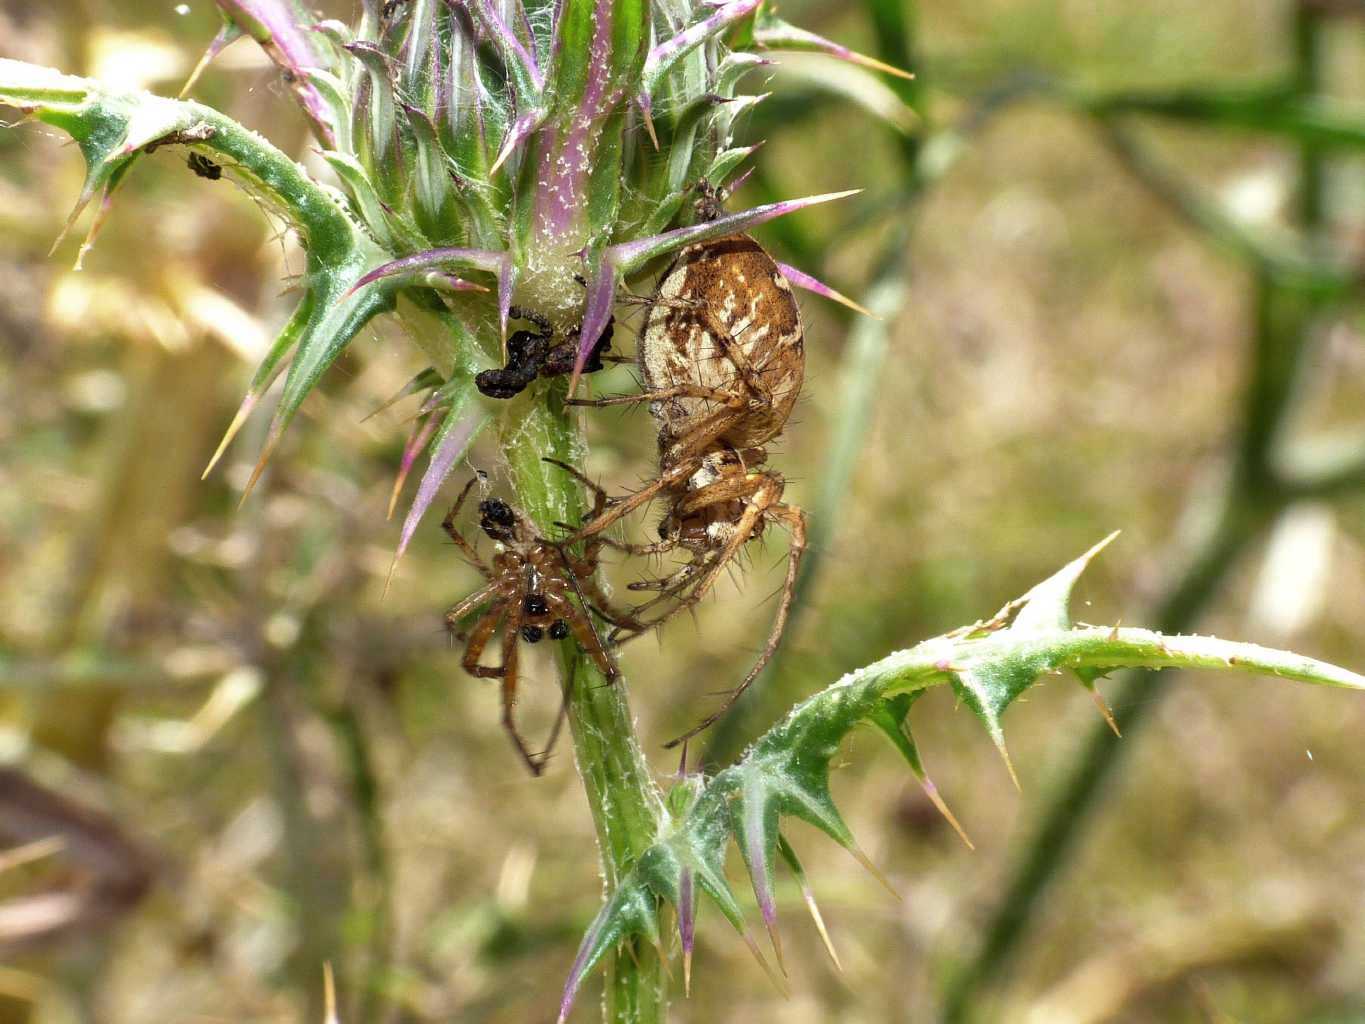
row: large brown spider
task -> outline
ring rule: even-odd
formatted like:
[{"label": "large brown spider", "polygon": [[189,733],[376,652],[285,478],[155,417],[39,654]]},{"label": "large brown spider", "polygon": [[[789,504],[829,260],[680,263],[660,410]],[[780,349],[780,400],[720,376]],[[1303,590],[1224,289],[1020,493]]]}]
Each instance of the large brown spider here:
[{"label": "large brown spider", "polygon": [[[631,583],[631,590],[659,590],[659,595],[633,612],[665,605],[656,617],[618,628],[613,635],[659,624],[680,610],[697,605],[744,546],[772,523],[789,531],[790,543],[783,591],[767,642],[754,665],[720,708],[666,746],[675,746],[713,724],[731,707],[773,656],[785,627],[806,542],[806,516],[800,508],[783,503],[784,477],[765,466],[767,444],[780,434],[800,393],[804,370],[803,329],[791,287],[772,258],[748,235],[736,234],[684,248],[665,273],[649,306],[637,353],[645,390],[640,394],[576,401],[581,405],[606,406],[647,402],[659,425],[659,471],[655,480],[626,498],[597,503],[604,510],[588,518],[568,541],[595,537],[623,517],[657,497],[669,503],[657,543],[642,545],[607,542],[637,554],[662,553],[681,547],[691,555],[688,563],[661,580]],[[707,193],[702,202],[715,203],[715,195]]]},{"label": "large brown spider", "polygon": [[[525,517],[498,498],[479,501],[480,529],[497,544],[490,566],[456,528],[455,522],[477,477],[467,483],[441,525],[467,559],[485,577],[485,585],[446,611],[446,622],[455,638],[467,640],[461,666],[472,676],[502,680],[502,722],[533,775],[541,774],[563,722],[566,704],[562,706],[543,753],[532,754],[517,729],[514,716],[518,678],[518,653],[521,640],[534,645],[543,639],[562,640],[571,635],[609,681],[618,675],[616,664],[598,634],[590,608],[614,625],[630,628],[638,624],[627,616],[615,617],[595,575],[602,540],[588,540],[580,557],[573,554],[563,545],[541,537]],[[481,654],[501,627],[501,663],[492,667],[480,664]],[[605,495],[600,495],[590,514],[594,518],[604,511]],[[483,606],[467,633],[461,622]]]}]

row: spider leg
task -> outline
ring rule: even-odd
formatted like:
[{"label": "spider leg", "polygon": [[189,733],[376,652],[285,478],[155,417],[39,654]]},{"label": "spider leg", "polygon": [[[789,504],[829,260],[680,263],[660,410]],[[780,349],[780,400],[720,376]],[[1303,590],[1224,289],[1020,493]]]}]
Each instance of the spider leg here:
[{"label": "spider leg", "polygon": [[489,667],[480,665],[479,660],[489,640],[497,628],[506,608],[505,602],[497,601],[480,618],[471,631],[462,660],[462,666],[468,674],[478,678],[498,678],[504,675],[504,667]]},{"label": "spider leg", "polygon": [[558,459],[545,457],[541,460],[562,469],[575,479],[594,495],[594,506],[589,514],[591,518],[595,518],[605,507],[607,500],[607,492],[597,483],[593,481],[575,467]]},{"label": "spider leg", "polygon": [[645,487],[623,499],[618,504],[607,509],[589,523],[581,525],[575,533],[563,539],[560,543],[569,544],[599,533],[617,521],[650,501],[660,493],[673,487],[696,471],[695,460],[685,460],[673,466]]},{"label": "spider leg", "polygon": [[587,612],[565,599],[560,614],[570,629],[578,645],[602,673],[609,682],[615,680],[619,675],[619,669],[601,639]]},{"label": "spider leg", "polygon": [[515,710],[518,675],[519,631],[521,623],[521,616],[519,607],[512,611],[504,628],[501,646],[502,662],[498,672],[502,680],[502,724],[532,774],[538,776],[543,772],[544,762],[531,753],[515,724]]},{"label": "spider leg", "polygon": [[[554,458],[545,458],[544,461],[560,468],[568,473],[593,494],[593,504],[588,514],[588,522],[596,520],[607,507],[608,497],[606,490],[573,466]],[[580,573],[576,566],[571,567],[576,575],[591,576],[595,569],[601,547],[606,542],[606,538],[596,535],[585,543],[584,558],[592,566],[585,572]],[[555,523],[556,527],[562,527],[572,532],[575,528],[567,524]]]},{"label": "spider leg", "polygon": [[485,601],[496,592],[497,585],[490,582],[449,609],[444,616],[448,628],[453,632],[458,631],[459,622],[471,611]]},{"label": "spider leg", "polygon": [[741,499],[746,503],[743,511],[735,522],[730,536],[719,552],[709,559],[706,572],[683,600],[682,606],[695,605],[709,592],[721,572],[754,535],[767,510],[773,507],[781,497],[783,486],[781,478],[773,476],[760,476],[736,481],[722,480],[698,491],[682,503],[682,513],[691,512],[723,502]]},{"label": "spider leg", "polygon": [[597,399],[570,399],[566,404],[579,406],[600,407],[643,403],[664,400],[677,397],[688,397],[713,400],[733,410],[742,411],[747,409],[748,403],[745,399],[728,391],[691,384],[683,384],[669,387],[645,391],[636,394],[610,396]]},{"label": "spider leg", "polygon": [[543,771],[556,744],[568,714],[569,702],[572,690],[572,676],[570,676],[564,686],[561,699],[560,707],[550,733],[546,740],[544,750],[537,756],[536,760],[539,770],[532,769],[538,776]]},{"label": "spider leg", "polygon": [[780,499],[784,485],[783,479],[777,474],[760,472],[738,472],[725,475],[713,482],[682,497],[673,512],[679,519],[699,511],[732,501],[750,501],[762,490],[777,488],[764,506],[769,506]]},{"label": "spider leg", "polygon": [[664,465],[669,465],[701,458],[714,449],[728,431],[744,419],[749,404],[736,396],[731,396],[743,404],[738,409],[733,405],[718,410],[693,425],[684,435],[671,439],[663,458]]},{"label": "spider leg", "polygon": [[576,575],[581,588],[580,599],[584,596],[591,599],[591,604],[585,601],[585,605],[614,627],[631,631],[637,631],[648,627],[635,618],[633,609],[623,610],[615,606],[606,593],[599,580],[591,574],[580,573]]},{"label": "spider leg", "polygon": [[610,538],[604,537],[599,534],[594,537],[601,545],[632,555],[646,556],[666,553],[675,549],[679,542],[676,538],[672,538],[652,543],[638,544],[620,541]]},{"label": "spider leg", "polygon": [[[636,621],[629,628],[619,625],[614,629],[610,639],[618,645],[643,635],[661,625],[685,607],[689,607],[689,603],[678,596],[688,585],[692,577],[707,565],[706,560],[696,560],[669,575],[658,580],[640,581],[627,585],[630,590],[660,590],[656,596],[634,607],[631,612]],[[667,601],[676,601],[675,605],[651,619],[640,617]],[[630,632],[631,636],[621,637],[622,632]]]},{"label": "spider leg", "polygon": [[563,549],[559,548],[559,554],[566,570],[567,578],[579,601],[581,607],[557,595],[550,595],[551,603],[563,610],[568,625],[580,646],[594,661],[608,681],[613,681],[619,676],[619,670],[601,640],[588,610],[589,605],[580,586],[579,579]]},{"label": "spider leg", "polygon": [[787,571],[781,600],[765,647],[743,680],[728,696],[722,706],[686,733],[668,742],[665,747],[670,748],[686,741],[715,723],[728,712],[768,664],[780,643],[794,598],[800,563],[807,544],[807,521],[805,513],[797,507],[777,504],[765,510],[765,516],[786,528],[790,536]]},{"label": "spider leg", "polygon": [[477,481],[477,477],[471,477],[460,493],[454,504],[440,525],[468,560],[486,576],[490,577],[491,573],[474,548],[455,527],[455,521],[470,491]]},{"label": "spider leg", "polygon": [[626,639],[631,639],[647,631],[651,624],[639,621],[632,613],[620,613],[608,608],[604,609],[595,604],[589,606],[592,611],[613,627],[607,638],[605,646],[617,646],[621,642],[619,638],[624,634],[630,634]]},{"label": "spider leg", "polygon": [[[781,496],[783,483],[780,477],[762,475],[725,478],[704,487],[678,503],[675,513],[679,517],[730,501],[743,500],[747,506],[734,526],[730,540],[719,551],[705,556],[695,556],[692,562],[669,575],[657,580],[637,581],[627,585],[633,591],[659,590],[659,595],[634,609],[636,617],[668,600],[675,599],[676,605],[653,619],[642,620],[646,628],[656,627],[684,608],[693,608],[709,592],[719,574],[735,557],[759,527],[765,509],[772,506]],[[703,573],[699,581],[693,582],[698,573]],[[690,585],[691,590],[680,597]]]},{"label": "spider leg", "polygon": [[689,577],[695,574],[702,563],[694,561],[680,568],[669,575],[655,579],[649,579],[633,581],[627,585],[627,589],[634,591],[648,591],[655,590],[667,593],[675,591],[686,584]]},{"label": "spider leg", "polygon": [[738,376],[760,405],[771,406],[773,399],[771,388],[764,382],[737,338],[727,330],[724,324],[708,306],[695,311],[705,324],[708,331],[724,351],[726,357],[735,368]]},{"label": "spider leg", "polygon": [[[588,537],[588,543],[585,547],[584,558],[590,562],[596,563],[602,546],[628,554],[644,556],[663,554],[675,549],[680,542],[674,537],[656,542],[640,544],[622,541],[607,537],[598,532]],[[554,526],[571,531],[575,529],[573,524],[555,521]],[[597,512],[587,522],[594,522]]]}]

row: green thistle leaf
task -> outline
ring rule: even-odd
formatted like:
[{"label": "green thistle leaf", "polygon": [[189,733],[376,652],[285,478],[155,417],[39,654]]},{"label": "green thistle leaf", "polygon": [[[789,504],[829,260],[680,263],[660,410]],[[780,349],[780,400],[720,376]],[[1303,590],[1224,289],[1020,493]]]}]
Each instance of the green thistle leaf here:
[{"label": "green thistle leaf", "polygon": [[[779,851],[809,893],[796,857],[781,835],[782,819],[794,816],[818,827],[875,872],[840,816],[829,789],[830,763],[847,734],[865,722],[887,735],[955,827],[961,830],[927,779],[905,719],[913,703],[929,686],[952,684],[1003,751],[1000,715],[1017,696],[1047,673],[1064,669],[1082,673],[1122,666],[1209,668],[1273,675],[1323,685],[1365,690],[1365,676],[1297,655],[1207,637],[1168,637],[1145,630],[1072,625],[1068,610],[1072,588],[1091,560],[1112,540],[1111,536],[988,619],[923,643],[852,673],[804,702],[754,744],[740,761],[703,782],[692,778],[654,843],[621,881],[587,933],[565,987],[565,1013],[587,974],[611,946],[639,934],[653,941],[654,916],[645,909],[666,902],[678,908],[685,960],[690,958],[695,914],[690,904],[694,884],[718,905],[723,915],[743,933],[743,922],[724,874],[725,852],[732,841],[740,849],[761,913],[781,962],[773,888],[773,852]],[[811,911],[828,945],[818,909]]]}]

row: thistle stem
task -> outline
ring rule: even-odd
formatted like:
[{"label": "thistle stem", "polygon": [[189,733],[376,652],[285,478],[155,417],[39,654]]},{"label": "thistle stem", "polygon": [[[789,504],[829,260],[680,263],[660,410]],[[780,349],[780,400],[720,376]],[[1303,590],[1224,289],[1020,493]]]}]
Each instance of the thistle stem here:
[{"label": "thistle stem", "polygon": [[[596,828],[603,875],[612,890],[656,838],[663,805],[637,737],[624,677],[609,682],[570,638],[560,645],[562,676],[570,680],[569,717],[575,760]],[[586,511],[580,487],[566,472],[544,461],[548,457],[574,464],[582,450],[581,438],[568,417],[561,385],[545,400],[521,399],[505,414],[501,437],[518,503],[546,537],[556,535],[555,522],[578,522]],[[604,1017],[607,1024],[664,1024],[668,997],[666,965],[651,946],[632,939],[618,952],[608,970]]]}]

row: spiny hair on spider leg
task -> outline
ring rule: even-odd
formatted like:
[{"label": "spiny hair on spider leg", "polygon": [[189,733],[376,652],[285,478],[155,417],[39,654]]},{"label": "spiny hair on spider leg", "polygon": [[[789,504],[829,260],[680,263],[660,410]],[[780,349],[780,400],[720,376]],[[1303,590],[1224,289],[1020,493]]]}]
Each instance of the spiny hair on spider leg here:
[{"label": "spiny hair on spider leg", "polygon": [[[784,592],[785,588],[785,581],[757,601],[756,607],[761,607],[767,604]],[[776,564],[781,565],[785,563],[785,558]]]}]

